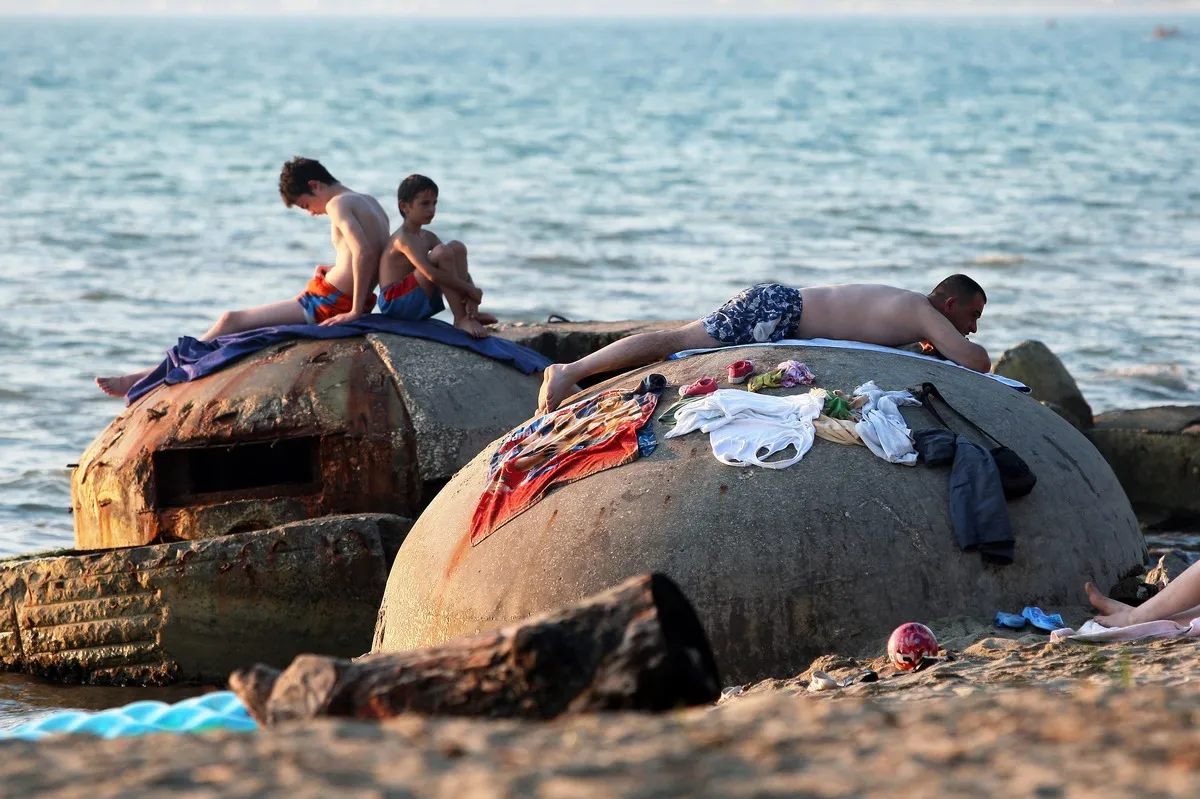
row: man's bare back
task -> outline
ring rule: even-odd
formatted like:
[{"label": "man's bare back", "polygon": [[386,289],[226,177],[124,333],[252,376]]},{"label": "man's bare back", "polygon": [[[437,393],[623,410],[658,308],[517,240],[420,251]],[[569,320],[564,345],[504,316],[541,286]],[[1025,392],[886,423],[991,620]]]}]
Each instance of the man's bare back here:
[{"label": "man's bare back", "polygon": [[[823,338],[852,340],[892,347],[928,340],[945,357],[979,371],[987,371],[991,364],[983,350],[965,339],[966,333],[958,330],[930,301],[930,297],[915,292],[879,284],[845,284],[801,289],[804,308],[794,334],[800,338]],[[968,332],[976,331],[973,324]],[[977,311],[982,312],[982,301]]]},{"label": "man's bare back", "polygon": [[677,329],[640,334],[623,339],[570,364],[553,364],[545,371],[539,403],[540,412],[555,410],[580,380],[595,374],[658,361],[680,350],[744,345],[793,338],[845,339],[893,347],[927,340],[944,357],[982,373],[990,370],[990,358],[985,350],[965,337],[975,331],[987,297],[977,283],[963,275],[952,275],[927,295],[879,284],[848,284],[797,289],[777,284],[762,284],[743,291],[708,316]]}]

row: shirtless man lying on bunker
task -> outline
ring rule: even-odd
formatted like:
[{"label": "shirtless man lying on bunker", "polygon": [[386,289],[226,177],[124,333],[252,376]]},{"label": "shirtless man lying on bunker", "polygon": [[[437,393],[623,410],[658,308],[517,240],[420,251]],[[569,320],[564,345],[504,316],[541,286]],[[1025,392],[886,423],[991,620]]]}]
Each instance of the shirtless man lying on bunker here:
[{"label": "shirtless man lying on bunker", "polygon": [[976,281],[959,273],[945,279],[928,295],[879,284],[848,284],[797,289],[774,283],[760,284],[742,291],[708,316],[675,329],[636,334],[615,342],[572,363],[550,365],[545,371],[539,399],[539,413],[553,412],[572,391],[577,382],[591,375],[634,367],[666,359],[669,355],[683,350],[737,346],[795,338],[804,339],[821,338],[851,340],[892,347],[927,341],[938,354],[970,369],[986,373],[992,365],[985,349],[965,338],[975,331],[986,301],[986,294]]}]

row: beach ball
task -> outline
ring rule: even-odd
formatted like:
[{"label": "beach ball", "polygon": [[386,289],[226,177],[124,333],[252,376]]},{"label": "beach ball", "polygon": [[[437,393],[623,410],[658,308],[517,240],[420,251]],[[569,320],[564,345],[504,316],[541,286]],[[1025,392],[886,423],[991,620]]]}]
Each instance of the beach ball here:
[{"label": "beach ball", "polygon": [[939,649],[934,633],[927,627],[919,623],[909,622],[898,626],[890,636],[887,647],[889,660],[900,671],[911,671],[917,668],[924,658],[935,658]]}]

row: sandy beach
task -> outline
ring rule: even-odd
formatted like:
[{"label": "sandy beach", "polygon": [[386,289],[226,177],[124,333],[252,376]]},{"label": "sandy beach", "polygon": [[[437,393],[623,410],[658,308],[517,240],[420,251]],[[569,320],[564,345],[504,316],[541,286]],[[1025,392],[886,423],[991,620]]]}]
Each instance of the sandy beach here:
[{"label": "sandy beach", "polygon": [[[103,798],[124,796],[455,797],[735,796],[1194,796],[1200,789],[1200,697],[1191,684],[1200,649],[1195,640],[1151,641],[1097,646],[1066,641],[1051,644],[1045,634],[996,632],[970,619],[943,619],[933,624],[950,659],[914,674],[896,674],[884,661],[825,656],[812,665],[840,677],[867,665],[880,671],[881,681],[815,694],[807,690],[811,669],[791,679],[763,681],[716,705],[660,715],[620,714],[572,718],[546,723],[403,717],[378,725],[327,720],[286,726],[253,735],[164,736],[106,741],[75,738],[2,745],[0,795]],[[1082,609],[1065,618],[1081,623]]]}]

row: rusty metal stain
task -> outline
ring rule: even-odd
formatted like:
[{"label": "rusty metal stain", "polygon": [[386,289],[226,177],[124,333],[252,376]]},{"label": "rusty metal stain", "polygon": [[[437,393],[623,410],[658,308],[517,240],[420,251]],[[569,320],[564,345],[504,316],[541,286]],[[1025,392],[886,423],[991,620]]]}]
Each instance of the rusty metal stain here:
[{"label": "rusty metal stain", "polygon": [[[160,388],[154,392],[154,407],[139,402],[122,414],[90,447],[72,476],[77,548],[92,549],[197,539],[256,529],[337,513],[382,512],[415,517],[423,500],[413,431],[392,376],[373,348],[360,340],[291,342],[257,358],[252,356],[202,380]],[[262,488],[198,494],[186,507],[162,507],[153,460],[156,452],[217,449],[230,446],[290,440],[317,436],[316,480],[312,485],[269,484]],[[229,514],[219,509],[230,504]]]}]

